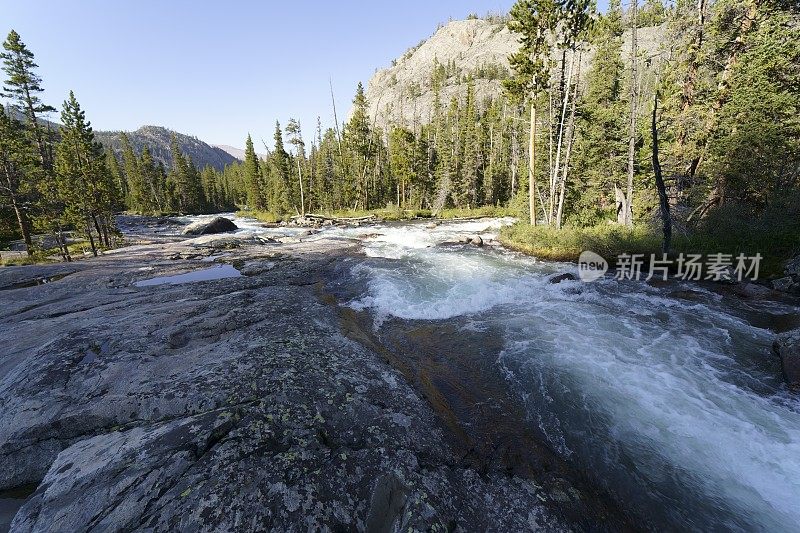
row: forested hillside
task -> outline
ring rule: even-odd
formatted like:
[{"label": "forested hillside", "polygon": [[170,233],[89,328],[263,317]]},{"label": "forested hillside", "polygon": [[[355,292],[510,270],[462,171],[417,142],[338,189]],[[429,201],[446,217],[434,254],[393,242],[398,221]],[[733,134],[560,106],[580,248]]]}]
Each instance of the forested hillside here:
[{"label": "forested hillside", "polygon": [[96,137],[105,147],[112,147],[116,155],[120,158],[123,148],[122,134],[126,135],[131,145],[137,153],[141,153],[145,145],[148,147],[154,160],[168,168],[173,165],[172,153],[170,148],[172,137],[175,136],[180,150],[186,157],[191,159],[198,168],[210,166],[219,171],[223,170],[228,165],[238,160],[235,156],[218,147],[210,145],[194,137],[180,133],[158,126],[143,126],[132,132],[111,132],[101,131],[95,132]]},{"label": "forested hillside", "polygon": [[[147,128],[144,133],[158,136],[159,151],[138,146],[138,140],[120,135],[112,151],[103,152],[95,143],[105,136],[93,134],[74,100],[65,103],[61,121],[81,142],[90,166],[64,159],[56,165],[61,144],[34,122],[46,105],[38,100],[38,78],[32,54],[12,31],[3,48],[7,100],[25,115],[23,123],[6,118],[3,154],[11,162],[4,174],[4,217],[19,233],[75,227],[103,241],[103,221],[115,210],[194,213],[246,207],[276,217],[311,211],[364,210],[391,207],[400,210],[470,209],[482,206],[502,206],[539,225],[577,228],[608,224],[656,226],[665,214],[678,231],[688,234],[717,226],[773,228],[775,218],[796,212],[800,166],[800,33],[796,3],[779,0],[681,0],[668,7],[659,0],[634,1],[627,10],[616,0],[605,15],[594,13],[590,2],[519,1],[507,16],[461,22],[441,28],[446,42],[459,41],[452,28],[468,31],[470,38],[456,54],[480,53],[440,63],[434,43],[422,43],[378,78],[386,87],[373,101],[359,83],[347,121],[325,129],[320,124],[276,123],[269,156],[257,157],[251,139],[246,142],[245,161],[228,163],[200,158],[174,135],[166,152],[166,130]],[[401,100],[430,107],[428,113],[382,113],[383,94],[392,94],[388,76],[409,87],[418,79],[419,94],[403,90]],[[658,159],[654,159],[653,138],[660,139]],[[507,52],[508,62],[495,62]],[[660,189],[654,174],[661,171]]]}]

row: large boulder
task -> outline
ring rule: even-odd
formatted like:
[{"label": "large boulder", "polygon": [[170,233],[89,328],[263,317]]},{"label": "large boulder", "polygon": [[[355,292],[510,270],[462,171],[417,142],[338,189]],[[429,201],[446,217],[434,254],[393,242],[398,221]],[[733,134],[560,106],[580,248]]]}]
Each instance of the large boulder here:
[{"label": "large boulder", "polygon": [[182,233],[184,235],[196,236],[216,234],[235,231],[239,228],[230,220],[223,217],[216,217],[209,220],[203,220],[192,223],[185,228]]},{"label": "large boulder", "polygon": [[795,391],[800,392],[800,329],[796,329],[779,335],[773,346],[774,351],[781,359],[783,374],[790,388]]}]

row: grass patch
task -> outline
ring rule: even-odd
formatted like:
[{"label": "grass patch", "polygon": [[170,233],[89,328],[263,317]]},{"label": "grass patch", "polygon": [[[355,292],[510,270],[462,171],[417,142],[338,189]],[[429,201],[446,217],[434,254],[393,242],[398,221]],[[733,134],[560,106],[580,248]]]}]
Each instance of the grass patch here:
[{"label": "grass patch", "polygon": [[235,213],[237,216],[245,218],[251,218],[267,223],[276,223],[280,222],[285,218],[268,211],[252,210],[240,210]]},{"label": "grass patch", "polygon": [[[701,254],[705,256],[719,253],[732,255],[734,259],[740,254],[750,257],[761,254],[760,276],[764,278],[781,277],[786,262],[800,253],[800,222],[785,219],[779,224],[770,224],[763,220],[745,220],[721,214],[711,216],[691,231],[683,234],[676,234],[673,238],[671,254],[676,257],[680,254]],[[518,223],[500,230],[499,240],[508,248],[545,260],[575,262],[583,251],[589,250],[598,253],[613,265],[618,255],[625,254],[644,254],[647,259],[652,254],[661,255],[661,232],[642,224],[630,229],[614,224],[608,224],[582,228],[565,227],[560,230],[545,226],[531,226],[525,223]]]},{"label": "grass patch", "polygon": [[645,227],[639,226],[630,229],[622,226],[608,224],[585,228],[575,228],[567,227],[559,229],[547,226],[533,226],[522,222],[502,228],[499,237],[502,244],[509,248],[544,260],[576,262],[583,251],[591,250],[611,261],[622,253],[650,254],[660,252],[661,238]]},{"label": "grass patch", "polygon": [[436,218],[446,219],[469,218],[476,218],[495,217],[499,218],[506,217],[512,217],[517,215],[516,211],[508,207],[484,206],[483,207],[467,209],[445,209],[441,210],[437,213]]}]

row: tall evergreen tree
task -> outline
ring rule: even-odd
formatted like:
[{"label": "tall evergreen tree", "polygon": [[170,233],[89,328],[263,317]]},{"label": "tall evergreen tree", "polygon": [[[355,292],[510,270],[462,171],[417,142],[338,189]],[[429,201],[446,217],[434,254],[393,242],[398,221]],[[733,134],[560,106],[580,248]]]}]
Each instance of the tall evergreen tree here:
[{"label": "tall evergreen tree", "polygon": [[364,209],[370,209],[369,188],[367,180],[368,172],[374,157],[373,138],[370,123],[367,101],[362,83],[359,82],[353,102],[353,111],[351,117],[344,130],[344,139],[350,154],[348,169],[352,180],[356,180],[348,188],[354,188],[356,194],[354,198],[347,199]]},{"label": "tall evergreen tree", "polygon": [[529,160],[529,208],[531,225],[536,225],[536,202],[537,198],[536,169],[537,100],[541,91],[549,86],[549,61],[551,46],[551,38],[558,22],[559,6],[555,0],[518,0],[512,8],[510,14],[509,29],[520,35],[520,50],[508,57],[515,75],[503,83],[508,91],[515,99],[527,99],[530,109]]},{"label": "tall evergreen tree", "polygon": [[247,195],[247,205],[252,208],[257,209],[265,209],[264,192],[262,189],[263,179],[260,164],[257,156],[255,152],[253,143],[249,133],[246,142],[244,168]]},{"label": "tall evergreen tree", "polygon": [[289,156],[284,147],[282,130],[279,122],[276,121],[274,136],[274,149],[271,155],[270,160],[271,172],[269,178],[270,188],[269,201],[269,210],[279,215],[289,212],[291,206],[290,201],[290,167]]},{"label": "tall evergreen tree", "polygon": [[114,185],[107,167],[103,147],[95,139],[91,124],[87,119],[72,91],[64,103],[61,118],[61,139],[56,150],[55,169],[58,177],[59,191],[66,204],[65,217],[83,232],[89,241],[94,255],[97,255],[97,243],[104,246],[110,246],[114,228],[113,211]]},{"label": "tall evergreen tree", "polygon": [[37,169],[38,155],[28,141],[24,126],[0,109],[0,198],[3,204],[10,205],[14,212],[20,233],[26,245],[28,255],[33,255],[33,248],[31,234],[31,220],[30,211],[33,192],[32,186]]},{"label": "tall evergreen tree", "polygon": [[55,111],[53,107],[43,103],[38,95],[43,92],[41,85],[41,78],[34,72],[38,66],[34,60],[34,55],[25,45],[17,32],[11,30],[3,44],[4,53],[0,53],[3,63],[3,69],[7,76],[6,80],[3,85],[2,95],[12,100],[19,111],[23,113],[26,119],[39,153],[41,164],[48,173],[52,167],[52,154],[47,137],[38,120],[43,113]]}]

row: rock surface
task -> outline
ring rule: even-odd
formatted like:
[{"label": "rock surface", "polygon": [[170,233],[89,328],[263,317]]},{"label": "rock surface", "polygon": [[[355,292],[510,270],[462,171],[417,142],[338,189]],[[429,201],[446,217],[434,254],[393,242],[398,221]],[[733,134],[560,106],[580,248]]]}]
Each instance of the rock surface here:
[{"label": "rock surface", "polygon": [[216,217],[209,220],[202,220],[189,225],[182,231],[182,235],[193,236],[211,235],[236,231],[238,228],[234,222],[224,217]]},{"label": "rock surface", "polygon": [[779,335],[774,344],[773,348],[775,352],[781,359],[782,369],[785,379],[790,388],[796,392],[800,392],[800,329],[796,329]]},{"label": "rock surface", "polygon": [[[373,348],[344,334],[335,302],[324,294],[324,279],[334,264],[359,248],[339,241],[275,245],[233,235],[129,247],[78,263],[0,269],[0,337],[4,350],[0,367],[0,490],[32,483],[39,486],[14,519],[13,531],[152,530],[213,531],[306,530],[563,530],[616,529],[621,523],[612,510],[598,511],[581,487],[555,471],[525,476],[482,466],[456,447],[450,427],[415,388]],[[242,277],[193,284],[135,288],[133,282],[207,267],[202,258],[213,257],[242,267]],[[54,279],[47,284],[31,285],[25,280]],[[226,242],[224,255],[219,256],[219,242]]]},{"label": "rock surface", "polygon": [[549,283],[554,284],[558,284],[567,281],[576,281],[577,277],[571,273],[564,273],[560,274],[554,275],[548,278]]}]

